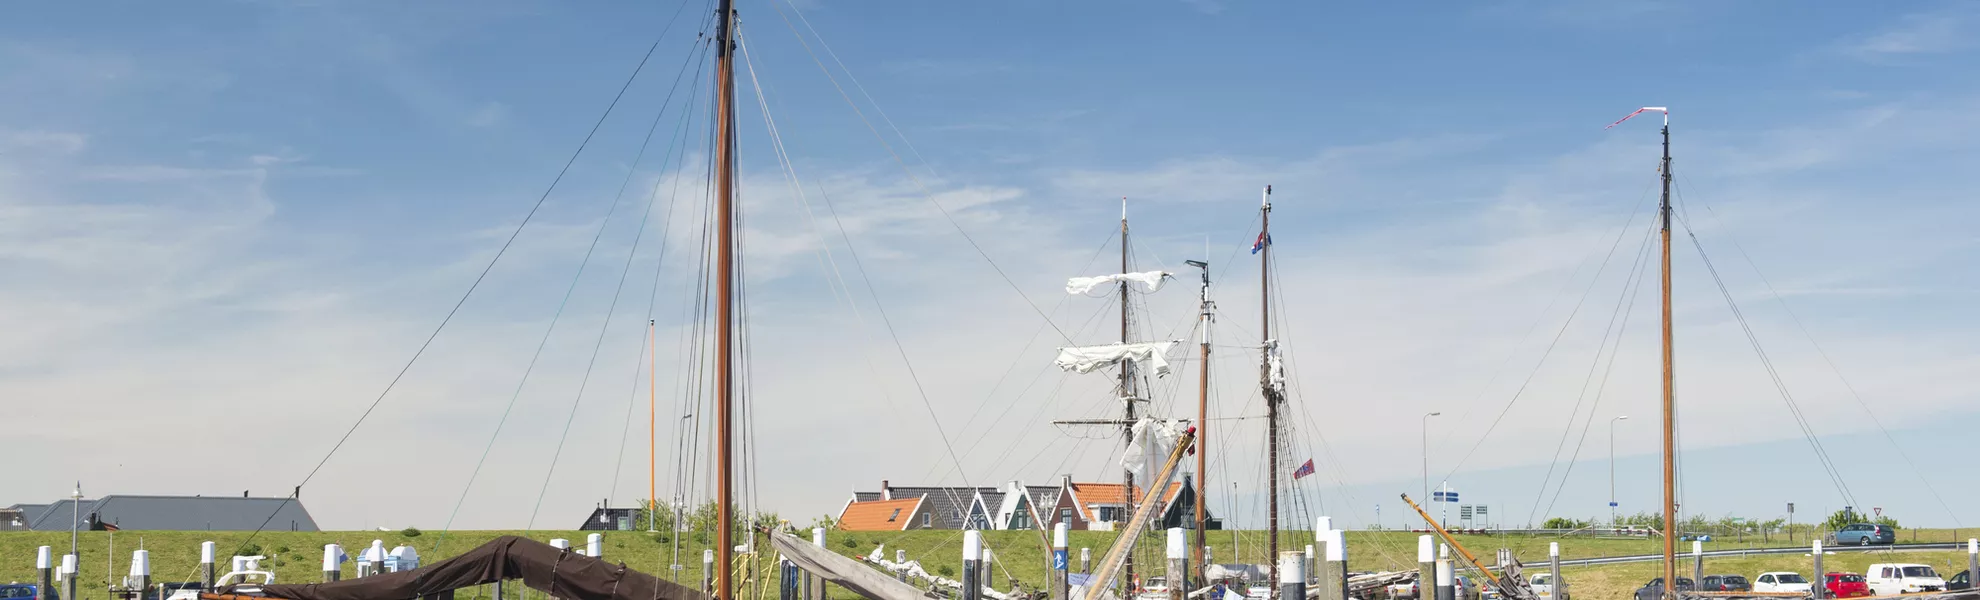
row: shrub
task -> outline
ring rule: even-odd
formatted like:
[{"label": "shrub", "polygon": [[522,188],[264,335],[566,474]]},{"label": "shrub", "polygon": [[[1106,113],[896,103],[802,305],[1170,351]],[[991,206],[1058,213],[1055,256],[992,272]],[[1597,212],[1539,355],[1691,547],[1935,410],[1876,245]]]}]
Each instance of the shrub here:
[{"label": "shrub", "polygon": [[858,542],[852,535],[842,536],[841,545],[847,548],[855,548],[858,546]]},{"label": "shrub", "polygon": [[402,536],[409,538],[415,538],[423,534],[420,530],[414,527],[409,527],[401,531]]},{"label": "shrub", "polygon": [[955,575],[955,571],[953,567],[947,564],[939,566],[937,571],[940,576],[947,577],[952,577]]}]

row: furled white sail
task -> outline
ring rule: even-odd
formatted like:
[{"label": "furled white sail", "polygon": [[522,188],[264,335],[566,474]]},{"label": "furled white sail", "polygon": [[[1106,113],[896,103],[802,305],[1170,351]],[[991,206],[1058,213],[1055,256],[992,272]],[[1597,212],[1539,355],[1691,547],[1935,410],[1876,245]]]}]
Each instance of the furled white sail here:
[{"label": "furled white sail", "polygon": [[1155,374],[1159,377],[1167,375],[1170,369],[1164,356],[1175,341],[1151,342],[1060,348],[1055,364],[1063,369],[1085,373],[1126,360],[1153,366]]},{"label": "furled white sail", "polygon": [[[1130,427],[1131,439],[1123,458],[1123,467],[1135,476],[1136,480],[1146,482],[1158,475],[1162,466],[1174,449],[1186,426],[1177,420],[1160,420],[1152,418],[1142,418]],[[1150,494],[1159,499],[1161,494]]]},{"label": "furled white sail", "polygon": [[1283,394],[1286,386],[1286,379],[1280,346],[1277,340],[1267,340],[1265,344],[1267,367],[1267,382],[1276,391]]},{"label": "furled white sail", "polygon": [[1129,282],[1140,283],[1146,292],[1152,293],[1159,290],[1172,273],[1161,271],[1126,273],[1089,277],[1075,277],[1068,280],[1066,290],[1069,294],[1082,295],[1103,285],[1119,283],[1124,281]]}]

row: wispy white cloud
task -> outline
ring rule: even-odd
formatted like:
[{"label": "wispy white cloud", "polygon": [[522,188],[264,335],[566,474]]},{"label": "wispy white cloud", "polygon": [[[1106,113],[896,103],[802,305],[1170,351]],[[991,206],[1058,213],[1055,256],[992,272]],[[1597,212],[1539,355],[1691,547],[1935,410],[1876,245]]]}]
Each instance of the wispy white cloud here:
[{"label": "wispy white cloud", "polygon": [[1980,12],[1969,3],[1952,3],[1941,9],[1907,14],[1891,24],[1865,34],[1849,37],[1837,43],[1836,50],[1849,57],[1867,61],[1885,61],[1907,56],[1950,53],[1974,48],[1976,34],[1980,36]]}]

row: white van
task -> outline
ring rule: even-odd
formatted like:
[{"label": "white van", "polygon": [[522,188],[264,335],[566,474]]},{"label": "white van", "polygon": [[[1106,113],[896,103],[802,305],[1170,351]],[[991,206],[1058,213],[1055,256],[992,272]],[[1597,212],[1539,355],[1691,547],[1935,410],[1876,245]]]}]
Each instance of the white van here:
[{"label": "white van", "polygon": [[1930,566],[1920,564],[1880,563],[1870,565],[1865,571],[1864,577],[1872,593],[1879,596],[1921,592],[1941,591],[1945,590],[1945,582]]}]

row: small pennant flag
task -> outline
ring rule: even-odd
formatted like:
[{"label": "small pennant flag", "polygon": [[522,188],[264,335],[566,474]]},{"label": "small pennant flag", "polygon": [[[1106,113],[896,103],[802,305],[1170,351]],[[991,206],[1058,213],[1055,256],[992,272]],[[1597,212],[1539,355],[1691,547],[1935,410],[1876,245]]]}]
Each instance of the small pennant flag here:
[{"label": "small pennant flag", "polygon": [[1268,233],[1261,232],[1257,238],[1251,250],[1251,254],[1256,254],[1271,244],[1271,239]]},{"label": "small pennant flag", "polygon": [[1312,460],[1308,459],[1297,469],[1293,473],[1293,479],[1299,479],[1314,474],[1314,465]]}]

